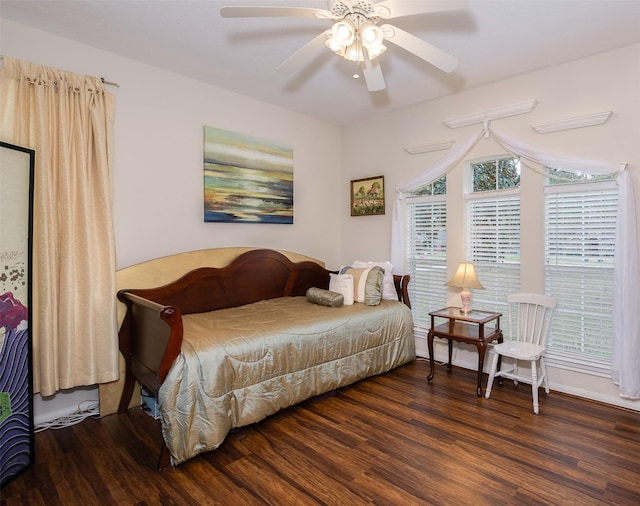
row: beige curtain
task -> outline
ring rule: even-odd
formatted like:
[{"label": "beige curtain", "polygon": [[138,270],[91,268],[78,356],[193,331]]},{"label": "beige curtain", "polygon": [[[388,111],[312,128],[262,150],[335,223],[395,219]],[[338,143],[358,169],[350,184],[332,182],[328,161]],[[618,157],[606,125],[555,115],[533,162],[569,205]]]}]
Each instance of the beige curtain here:
[{"label": "beige curtain", "polygon": [[118,360],[115,297],[115,255],[111,193],[112,135],[114,101],[99,78],[79,75],[4,57],[4,67],[0,71],[0,139],[35,150],[32,323],[33,331],[33,365],[34,391],[49,396],[62,389],[112,381],[118,378]]}]

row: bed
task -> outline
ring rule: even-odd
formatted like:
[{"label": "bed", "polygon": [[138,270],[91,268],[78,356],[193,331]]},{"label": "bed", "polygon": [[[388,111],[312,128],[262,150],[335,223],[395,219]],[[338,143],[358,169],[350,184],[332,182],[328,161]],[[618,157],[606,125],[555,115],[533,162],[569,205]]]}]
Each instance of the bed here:
[{"label": "bed", "polygon": [[381,297],[378,303],[369,305],[361,302],[333,307],[310,297],[310,289],[336,296],[328,291],[332,276],[338,274],[311,260],[293,261],[282,252],[261,249],[243,252],[222,267],[199,267],[160,287],[119,289],[118,298],[127,307],[118,336],[125,365],[124,383],[118,413],[127,411],[137,381],[157,398],[164,443],[158,467],[179,464],[199,454],[220,447],[230,430],[255,423],[280,410],[309,398],[340,388],[370,376],[383,373],[415,359],[415,348],[408,290],[409,276],[390,276],[397,301]]}]

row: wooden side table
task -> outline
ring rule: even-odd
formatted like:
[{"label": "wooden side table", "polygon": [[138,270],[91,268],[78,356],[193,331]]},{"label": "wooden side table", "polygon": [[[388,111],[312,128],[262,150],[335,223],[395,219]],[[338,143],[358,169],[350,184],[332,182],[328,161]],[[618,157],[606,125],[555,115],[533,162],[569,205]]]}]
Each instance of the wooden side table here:
[{"label": "wooden side table", "polygon": [[[495,340],[502,344],[503,336],[500,324],[501,313],[476,310],[464,315],[458,307],[449,307],[429,313],[431,320],[431,326],[427,336],[430,362],[430,373],[427,381],[432,381],[434,374],[434,364],[433,343],[434,337],[444,338],[448,340],[448,358],[447,371],[451,370],[453,340],[477,346],[479,356],[478,365],[477,396],[482,396],[482,378],[484,361],[487,344]],[[436,318],[446,319],[447,322],[436,325]],[[495,321],[495,326],[485,328],[485,323]],[[500,370],[500,362],[497,369]]]}]

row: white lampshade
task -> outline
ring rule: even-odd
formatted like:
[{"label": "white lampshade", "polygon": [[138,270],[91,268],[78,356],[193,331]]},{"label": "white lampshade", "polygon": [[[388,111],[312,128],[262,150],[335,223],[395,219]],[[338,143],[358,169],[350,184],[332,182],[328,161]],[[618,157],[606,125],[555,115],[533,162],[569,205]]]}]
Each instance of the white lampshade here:
[{"label": "white lampshade", "polygon": [[362,50],[362,46],[356,41],[347,48],[346,48],[344,56],[345,59],[355,62],[363,62],[364,58]]},{"label": "white lampshade", "polygon": [[326,46],[333,51],[339,54],[341,51],[344,52],[344,46],[332,35],[330,35],[325,42]]},{"label": "white lampshade", "polygon": [[360,26],[359,31],[361,35],[362,45],[366,48],[370,61],[381,55],[387,48],[383,45],[384,35],[382,29],[378,26],[370,22],[365,22]]},{"label": "white lampshade", "polygon": [[332,28],[332,32],[333,38],[338,44],[344,47],[349,46],[354,42],[356,33],[356,29],[352,22],[348,19],[344,19],[335,23]]},{"label": "white lampshade", "polygon": [[472,312],[471,305],[471,293],[468,288],[485,289],[478,280],[475,272],[475,268],[473,264],[469,262],[461,262],[454,276],[446,284],[446,286],[462,288],[461,294],[461,299],[462,305],[461,312],[466,314]]},{"label": "white lampshade", "polygon": [[445,284],[448,286],[463,288],[468,288],[485,289],[477,279],[473,263],[469,262],[461,262],[454,276]]},{"label": "white lampshade", "polygon": [[383,37],[383,33],[382,29],[378,26],[370,22],[365,22],[360,26],[359,30],[362,37],[362,41],[363,45],[368,46],[378,45],[382,43]]},{"label": "white lampshade", "polygon": [[373,60],[385,52],[387,48],[384,44],[380,44],[376,46],[371,48],[370,47],[366,47],[369,59],[369,60]]}]

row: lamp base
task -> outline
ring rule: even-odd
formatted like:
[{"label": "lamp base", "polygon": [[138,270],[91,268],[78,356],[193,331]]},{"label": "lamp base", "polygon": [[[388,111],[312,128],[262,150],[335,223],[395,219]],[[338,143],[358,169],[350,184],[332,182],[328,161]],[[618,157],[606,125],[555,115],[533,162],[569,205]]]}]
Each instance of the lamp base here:
[{"label": "lamp base", "polygon": [[468,314],[472,312],[471,303],[472,298],[471,293],[468,289],[464,288],[463,289],[460,295],[461,297],[462,307],[459,311],[463,314]]}]

